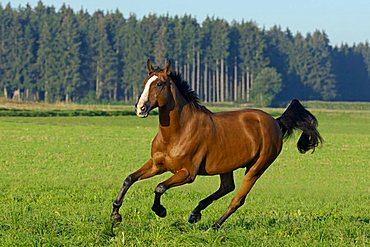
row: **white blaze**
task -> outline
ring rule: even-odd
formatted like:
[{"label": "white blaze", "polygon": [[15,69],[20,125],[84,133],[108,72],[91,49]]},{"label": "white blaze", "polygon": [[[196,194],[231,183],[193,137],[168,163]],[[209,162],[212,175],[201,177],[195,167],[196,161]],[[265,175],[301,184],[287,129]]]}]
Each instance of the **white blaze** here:
[{"label": "white blaze", "polygon": [[138,112],[140,112],[142,107],[143,107],[145,103],[149,100],[149,90],[152,83],[158,79],[159,78],[155,75],[153,75],[153,76],[149,78],[140,97],[137,106]]}]

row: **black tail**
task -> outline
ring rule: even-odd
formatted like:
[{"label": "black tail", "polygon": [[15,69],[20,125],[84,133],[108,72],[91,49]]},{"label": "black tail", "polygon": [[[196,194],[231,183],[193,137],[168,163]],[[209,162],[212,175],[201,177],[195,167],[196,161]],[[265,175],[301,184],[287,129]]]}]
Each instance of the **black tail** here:
[{"label": "black tail", "polygon": [[314,151],[319,144],[323,142],[323,140],[319,133],[317,129],[318,124],[317,120],[314,115],[304,108],[298,100],[294,99],[290,104],[283,114],[277,120],[279,124],[283,134],[284,139],[288,138],[292,134],[294,130],[298,129],[302,130],[302,133],[297,144],[297,147],[300,153],[304,153],[311,149]]}]

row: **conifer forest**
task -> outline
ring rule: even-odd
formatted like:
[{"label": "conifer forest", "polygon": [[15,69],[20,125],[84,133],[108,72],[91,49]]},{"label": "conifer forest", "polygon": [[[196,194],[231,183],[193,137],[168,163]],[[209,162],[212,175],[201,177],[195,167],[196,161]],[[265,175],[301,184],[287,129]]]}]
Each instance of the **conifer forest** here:
[{"label": "conifer forest", "polygon": [[179,71],[203,102],[250,102],[260,105],[281,105],[294,98],[306,100],[357,101],[370,101],[370,47],[368,41],[352,44],[332,45],[325,31],[318,30],[305,34],[292,32],[277,25],[268,29],[259,27],[254,21],[237,21],[229,22],[216,17],[209,17],[200,23],[196,18],[190,15],[178,16],[169,14],[161,16],[152,14],[139,18],[132,14],[125,16],[119,11],[98,11],[91,13],[84,10],[75,10],[65,5],[59,9],[45,5],[40,1],[36,7],[26,6],[14,7],[9,4],[0,6],[0,96],[10,99],[23,101],[92,103],[103,102],[134,102],[141,91],[146,74],[146,62],[149,57],[153,63],[161,67],[171,59],[174,70]]}]

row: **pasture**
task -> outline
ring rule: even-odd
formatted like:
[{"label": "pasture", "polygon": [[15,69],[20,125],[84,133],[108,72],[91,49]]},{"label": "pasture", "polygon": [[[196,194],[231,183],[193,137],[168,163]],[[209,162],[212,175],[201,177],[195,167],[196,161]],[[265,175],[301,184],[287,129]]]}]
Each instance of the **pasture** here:
[{"label": "pasture", "polygon": [[[225,210],[235,192],[231,193],[204,210],[202,220],[194,225],[187,223],[188,216],[199,201],[216,190],[219,185],[219,177],[198,177],[194,183],[168,190],[161,201],[167,209],[167,217],[161,220],[151,210],[155,186],[171,174],[166,174],[136,183],[127,194],[121,210],[123,222],[113,229],[110,222],[111,205],[127,175],[142,165],[150,156],[150,143],[157,130],[158,116],[151,116],[146,119],[139,119],[134,116],[94,117],[0,117],[0,246],[152,246],[370,246],[370,111],[332,110],[312,110],[319,122],[319,129],[326,142],[313,154],[300,155],[295,146],[298,136],[287,141],[280,156],[258,181],[247,198],[246,203],[216,232],[209,229]],[[238,170],[234,173],[237,189],[245,170]],[[267,110],[276,115],[282,113],[282,109]]]}]

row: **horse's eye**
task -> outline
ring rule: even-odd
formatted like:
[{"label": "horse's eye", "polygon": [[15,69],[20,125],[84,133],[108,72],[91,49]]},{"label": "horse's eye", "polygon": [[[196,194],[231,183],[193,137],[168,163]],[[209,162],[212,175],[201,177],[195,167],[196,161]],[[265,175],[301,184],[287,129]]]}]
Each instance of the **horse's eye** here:
[{"label": "horse's eye", "polygon": [[162,86],[162,82],[160,81],[158,81],[156,85],[157,87]]}]

